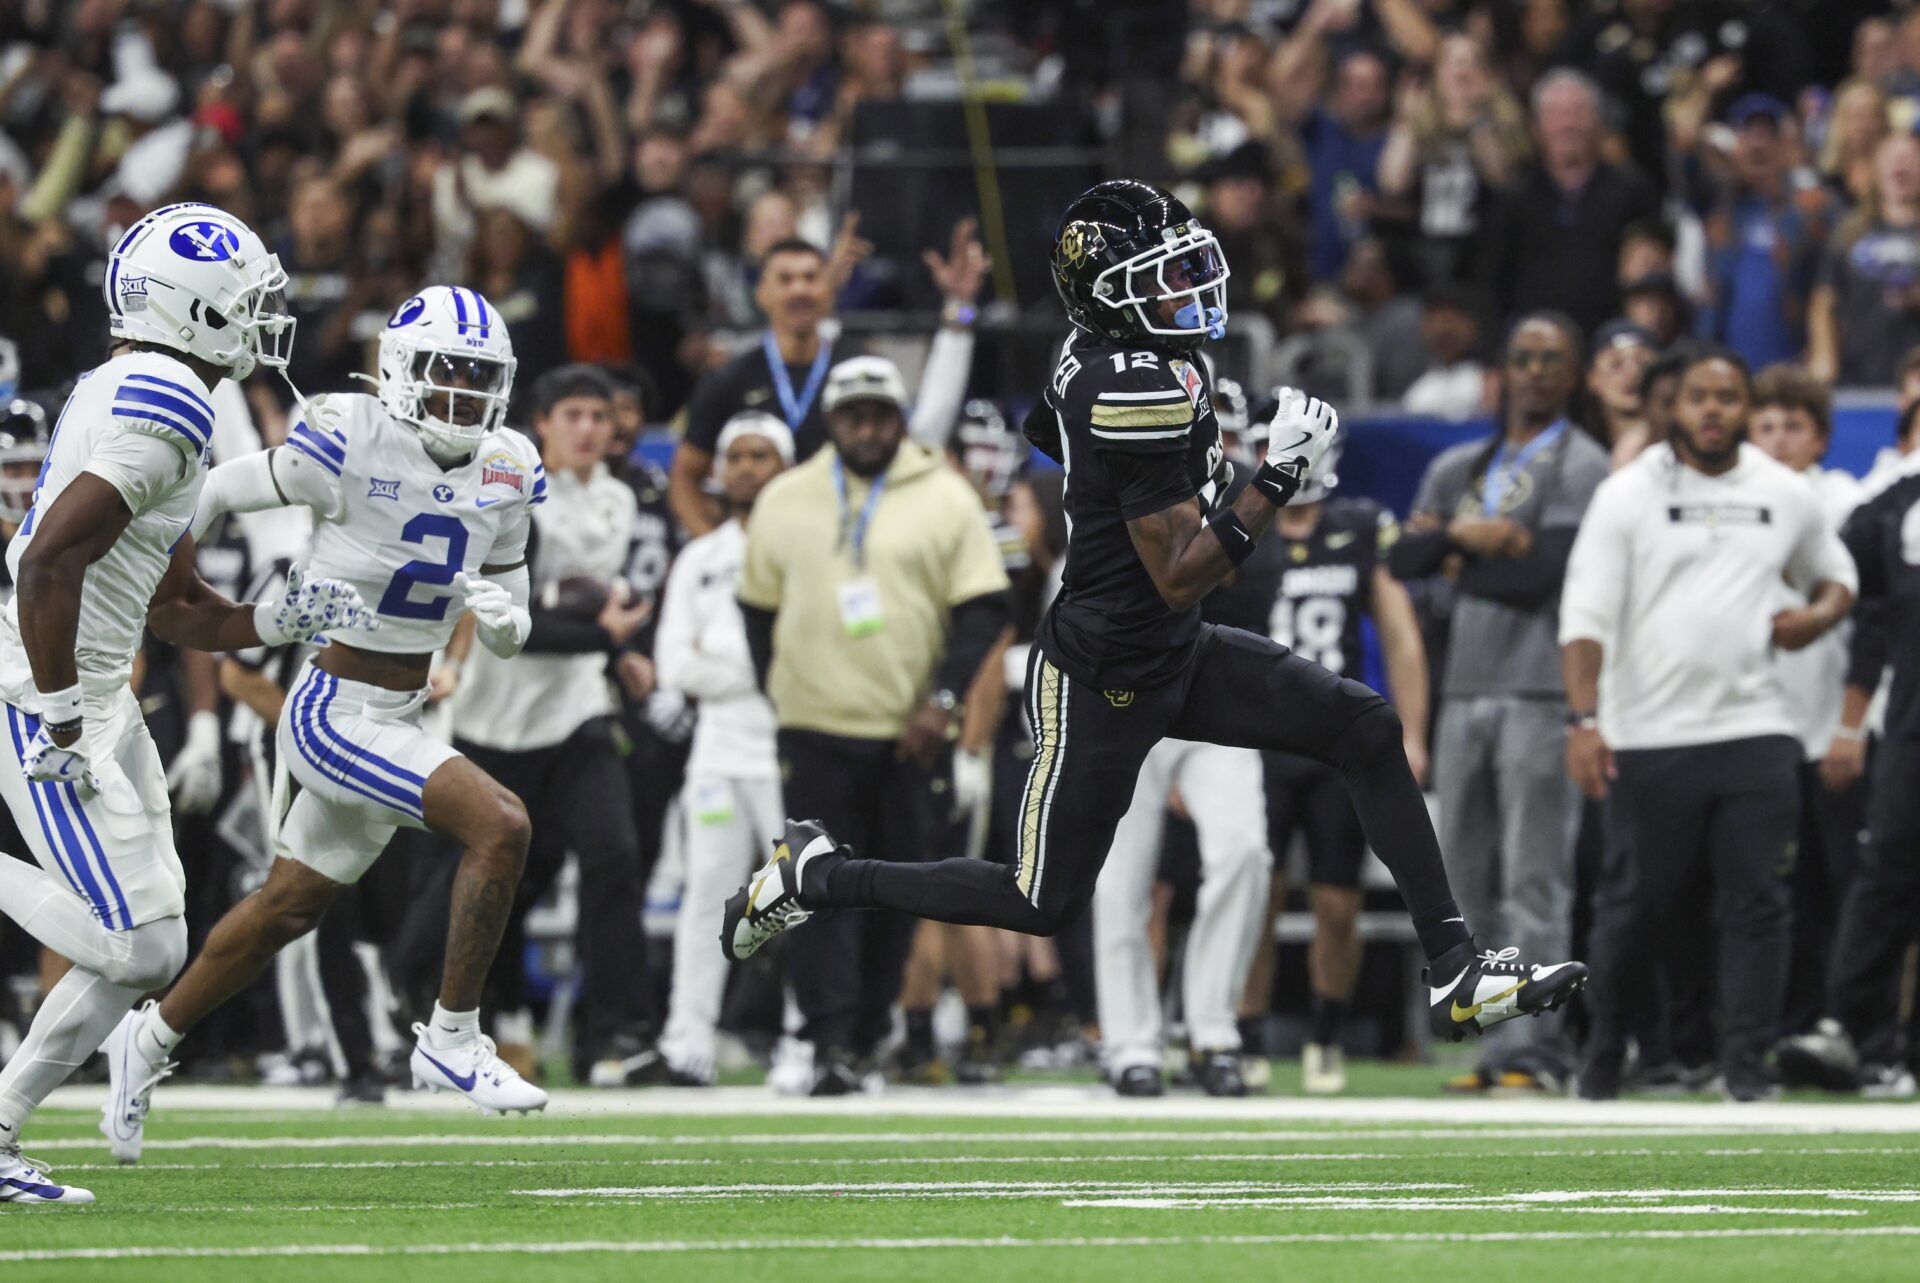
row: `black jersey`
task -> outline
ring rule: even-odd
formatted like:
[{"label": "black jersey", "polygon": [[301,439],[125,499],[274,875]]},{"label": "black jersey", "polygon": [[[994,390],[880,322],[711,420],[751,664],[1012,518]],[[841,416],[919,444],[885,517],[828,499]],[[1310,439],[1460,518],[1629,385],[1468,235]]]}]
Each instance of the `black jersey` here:
[{"label": "black jersey", "polygon": [[1370,499],[1346,498],[1327,502],[1306,539],[1287,539],[1276,528],[1265,536],[1253,555],[1240,568],[1237,581],[1212,593],[1202,607],[1206,621],[1262,633],[1334,673],[1359,678],[1363,665],[1360,619],[1372,609],[1371,589],[1374,569],[1398,535],[1398,525],[1388,511]]},{"label": "black jersey", "polygon": [[1858,568],[1860,605],[1872,610],[1875,621],[1886,633],[1886,653],[1892,657],[1892,673],[1885,719],[1886,739],[1920,747],[1920,592],[1920,565],[1911,557],[1908,527],[1920,521],[1920,474],[1898,478],[1856,509],[1841,529],[1841,537]]},{"label": "black jersey", "polygon": [[1175,613],[1161,597],[1133,545],[1125,523],[1200,497],[1220,463],[1222,448],[1206,370],[1192,357],[1165,349],[1115,344],[1077,330],[1065,343],[1045,400],[1057,420],[1059,456],[1066,469],[1065,504],[1069,533],[1062,588],[1037,633],[1042,648],[1067,674],[1101,688],[1131,689],[1156,685],[1176,675],[1189,660],[1201,626],[1198,607]]}]

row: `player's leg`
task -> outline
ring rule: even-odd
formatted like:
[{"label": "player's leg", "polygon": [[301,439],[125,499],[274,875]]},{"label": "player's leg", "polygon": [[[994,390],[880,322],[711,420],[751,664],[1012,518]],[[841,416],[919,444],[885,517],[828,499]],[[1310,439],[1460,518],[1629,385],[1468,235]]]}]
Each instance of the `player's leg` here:
[{"label": "player's leg", "polygon": [[[1297,825],[1304,822],[1303,806],[1307,795],[1301,784],[1306,771],[1320,769],[1317,764],[1284,753],[1262,752],[1267,844],[1271,865],[1268,901],[1240,1004],[1240,1029],[1243,1047],[1259,1058],[1270,1054],[1266,1030],[1272,1010],[1272,988],[1276,958],[1275,928],[1285,903],[1287,863]],[[1254,1064],[1257,1077],[1261,1065]]]},{"label": "player's leg", "polygon": [[1152,745],[1164,736],[1183,695],[1183,681],[1141,691],[1105,691],[1069,678],[1036,647],[1030,669],[1027,711],[1036,746],[1022,800],[1019,852],[1013,867],[964,858],[914,864],[849,858],[839,853],[836,836],[804,821],[793,824],[775,859],[730,900],[721,943],[733,956],[744,957],[816,909],[878,907],[943,921],[1003,927],[1038,935],[1052,935],[1080,917],[1087,906],[1119,816],[1118,799],[1130,798],[1141,762]]},{"label": "player's leg", "polygon": [[723,914],[725,901],[778,833],[781,821],[775,784],[771,818],[755,817],[748,800],[746,785],[772,783],[711,776],[690,776],[684,784],[682,810],[686,817],[685,880],[675,931],[669,1013],[659,1047],[675,1080],[690,1085],[710,1085],[715,1079],[715,1037],[728,971],[727,960],[712,949],[713,933]]},{"label": "player's leg", "polygon": [[1104,1064],[1108,1079],[1122,1095],[1159,1095],[1163,1092],[1160,975],[1148,937],[1151,897],[1175,762],[1189,746],[1165,740],[1149,752],[1141,768],[1127,809],[1114,830],[1106,859],[1096,883],[1093,902],[1095,990]]},{"label": "player's leg", "polygon": [[[1468,695],[1449,698],[1440,711],[1433,748],[1439,814],[1437,834],[1460,914],[1488,939],[1506,939],[1500,880],[1501,816],[1499,780],[1495,765],[1498,724],[1497,700]],[[1557,757],[1553,769],[1564,769]]]},{"label": "player's leg", "polygon": [[1329,769],[1309,763],[1315,777],[1306,800],[1306,839],[1309,856],[1309,901],[1314,920],[1314,935],[1307,954],[1313,1022],[1303,1055],[1302,1089],[1313,1094],[1330,1094],[1345,1090],[1346,1079],[1341,1039],[1363,953],[1358,924],[1361,906],[1360,875],[1367,844],[1343,780]]},{"label": "player's leg", "polygon": [[1184,1013],[1197,1077],[1209,1096],[1244,1095],[1247,1089],[1241,1068],[1236,1006],[1250,966],[1267,906],[1271,859],[1266,846],[1263,768],[1257,751],[1195,744],[1180,763],[1176,779],[1197,830],[1201,873],[1195,916],[1188,936],[1183,972]]},{"label": "player's leg", "polygon": [[1456,1039],[1511,1018],[1557,1008],[1585,981],[1585,964],[1555,960],[1518,960],[1503,951],[1479,954],[1454,901],[1426,805],[1405,756],[1400,719],[1382,697],[1359,683],[1340,678],[1263,637],[1237,629],[1204,628],[1184,706],[1169,735],[1231,745],[1294,752],[1328,763],[1342,774],[1370,843],[1395,878],[1429,962],[1430,1022],[1438,1035]]}]

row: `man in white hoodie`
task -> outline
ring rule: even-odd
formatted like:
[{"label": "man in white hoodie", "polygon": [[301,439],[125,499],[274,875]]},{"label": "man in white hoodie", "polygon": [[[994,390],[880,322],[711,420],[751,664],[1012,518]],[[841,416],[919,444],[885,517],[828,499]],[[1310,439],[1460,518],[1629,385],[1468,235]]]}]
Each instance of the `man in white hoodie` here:
[{"label": "man in white hoodie", "polygon": [[747,410],[726,422],[716,442],[719,480],[729,514],[726,522],[685,546],[668,577],[655,645],[658,685],[698,704],[698,714],[681,798],[686,827],[686,881],[677,925],[669,1017],[658,1047],[666,1062],[669,1081],[682,1085],[710,1085],[715,1078],[715,1033],[727,971],[726,959],[710,945],[728,894],[748,875],[765,849],[780,836],[784,825],[773,708],[760,690],[735,594],[746,549],[746,522],[760,491],[794,461],[792,430],[772,414]]}]

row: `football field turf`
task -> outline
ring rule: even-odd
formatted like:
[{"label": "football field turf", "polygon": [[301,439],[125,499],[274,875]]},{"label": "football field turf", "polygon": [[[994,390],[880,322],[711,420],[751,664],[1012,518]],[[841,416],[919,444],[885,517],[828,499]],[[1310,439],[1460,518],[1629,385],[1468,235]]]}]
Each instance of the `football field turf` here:
[{"label": "football field turf", "polygon": [[[1525,1280],[1622,1279],[1855,1280],[1920,1278],[1920,1115],[1916,1106],[1638,1102],[1608,1107],[1553,1100],[1485,1101],[1390,1098],[1119,1101],[1093,1086],[1040,1086],[985,1093],[901,1091],[845,1102],[783,1102],[762,1091],[561,1093],[546,1117],[491,1119],[409,1095],[387,1110],[334,1111],[317,1092],[162,1087],[142,1166],[115,1167],[82,1108],[50,1109],[35,1120],[25,1151],[100,1196],[95,1208],[0,1209],[0,1279],[118,1282],[603,1280],[1045,1280]],[[99,1089],[73,1088],[56,1101],[83,1106]]]}]

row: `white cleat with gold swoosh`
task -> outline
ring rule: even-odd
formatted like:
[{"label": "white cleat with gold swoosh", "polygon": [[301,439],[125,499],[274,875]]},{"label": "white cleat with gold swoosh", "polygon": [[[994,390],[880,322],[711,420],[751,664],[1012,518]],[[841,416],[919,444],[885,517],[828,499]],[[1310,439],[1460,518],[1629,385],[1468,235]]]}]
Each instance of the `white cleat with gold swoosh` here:
[{"label": "white cleat with gold swoosh", "polygon": [[[1432,962],[1425,975],[1430,988],[1430,1025],[1436,1036],[1453,1042],[1507,1020],[1552,1011],[1563,1005],[1588,979],[1588,969],[1583,962],[1572,961],[1550,964],[1530,964],[1519,961],[1517,947],[1473,953],[1472,944],[1463,944]],[[1456,954],[1468,954],[1463,968]],[[1435,976],[1452,976],[1444,982],[1435,982]]]},{"label": "white cleat with gold swoosh", "polygon": [[800,904],[801,884],[808,864],[819,857],[840,851],[837,843],[816,820],[788,820],[783,838],[775,844],[773,858],[750,878],[747,884],[725,903],[720,943],[730,959],[745,960],[774,937],[805,922],[812,914]]}]

